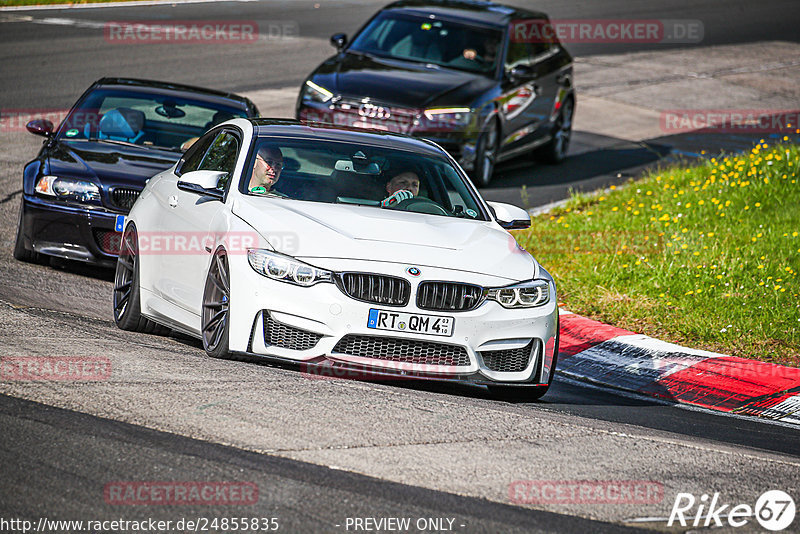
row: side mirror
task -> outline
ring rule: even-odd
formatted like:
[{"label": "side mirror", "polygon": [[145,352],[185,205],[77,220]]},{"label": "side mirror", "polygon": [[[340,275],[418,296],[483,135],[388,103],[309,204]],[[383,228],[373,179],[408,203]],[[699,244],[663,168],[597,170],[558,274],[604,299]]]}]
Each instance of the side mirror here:
[{"label": "side mirror", "polygon": [[53,134],[53,130],[54,126],[52,122],[48,120],[44,119],[35,119],[27,123],[26,127],[27,131],[33,134],[50,138]]},{"label": "side mirror", "polygon": [[525,229],[531,226],[530,214],[525,210],[516,206],[508,204],[496,202],[487,202],[497,221],[502,227],[509,230],[514,229]]},{"label": "side mirror", "polygon": [[187,172],[181,176],[177,183],[177,187],[182,190],[187,191],[206,196],[210,196],[219,200],[223,199],[224,195],[223,191],[219,190],[218,187],[220,180],[226,177],[228,173],[221,171],[198,170]]},{"label": "side mirror", "polygon": [[330,43],[339,51],[341,51],[347,43],[347,35],[344,33],[335,33],[330,38]]},{"label": "side mirror", "polygon": [[535,70],[531,66],[525,65],[519,65],[512,68],[508,73],[508,77],[512,82],[523,81],[527,81],[535,78],[536,74]]}]

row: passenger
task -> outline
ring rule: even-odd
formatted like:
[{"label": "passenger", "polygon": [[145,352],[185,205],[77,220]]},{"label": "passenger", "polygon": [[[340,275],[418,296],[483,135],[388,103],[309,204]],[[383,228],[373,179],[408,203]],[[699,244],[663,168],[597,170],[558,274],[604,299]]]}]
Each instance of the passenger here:
[{"label": "passenger", "polygon": [[200,137],[192,137],[182,143],[180,147],[180,150],[184,152],[188,150],[199,138]]},{"label": "passenger", "polygon": [[277,147],[269,146],[263,146],[258,150],[251,178],[248,187],[248,191],[253,193],[264,194],[270,192],[272,188],[279,179],[283,166],[283,157],[281,152]]},{"label": "passenger", "polygon": [[400,202],[414,197],[419,194],[420,180],[417,174],[411,171],[405,171],[396,175],[387,182],[386,186],[386,190],[389,196],[381,202],[381,207],[391,207]]}]

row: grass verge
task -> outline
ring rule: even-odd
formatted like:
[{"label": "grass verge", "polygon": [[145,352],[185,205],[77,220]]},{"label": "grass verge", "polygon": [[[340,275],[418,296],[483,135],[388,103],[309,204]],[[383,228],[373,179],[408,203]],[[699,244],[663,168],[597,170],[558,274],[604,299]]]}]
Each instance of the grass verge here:
[{"label": "grass verge", "polygon": [[758,145],[748,153],[709,160],[691,167],[677,166],[652,172],[623,187],[589,195],[574,195],[564,207],[533,219],[531,229],[514,233],[519,243],[532,253],[556,278],[561,303],[570,311],[667,341],[738,356],[794,366],[800,365],[800,182],[800,153],[797,145]]}]

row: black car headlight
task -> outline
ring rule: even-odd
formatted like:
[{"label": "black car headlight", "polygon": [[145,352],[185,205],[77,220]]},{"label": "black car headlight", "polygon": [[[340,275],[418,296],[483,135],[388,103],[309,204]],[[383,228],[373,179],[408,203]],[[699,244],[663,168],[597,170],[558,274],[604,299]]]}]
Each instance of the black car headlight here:
[{"label": "black car headlight", "polygon": [[310,80],[306,81],[303,99],[323,103],[328,102],[334,96],[332,92]]},{"label": "black car headlight", "polygon": [[83,203],[101,205],[99,187],[95,184],[90,182],[69,178],[47,175],[41,177],[37,182],[35,189],[36,193],[64,200],[75,201]]},{"label": "black car headlight", "polygon": [[317,268],[288,256],[264,249],[248,249],[248,260],[251,267],[258,273],[271,279],[290,283],[301,286],[308,287],[320,282],[333,282],[333,272]]},{"label": "black car headlight", "polygon": [[422,124],[425,128],[434,130],[441,129],[459,129],[467,127],[471,123],[473,114],[471,109],[467,107],[450,107],[448,108],[432,108],[426,109],[423,113],[423,117]]},{"label": "black car headlight", "polygon": [[531,280],[499,288],[493,288],[488,291],[487,299],[496,301],[506,308],[529,308],[542,306],[550,302],[550,282],[546,280]]}]

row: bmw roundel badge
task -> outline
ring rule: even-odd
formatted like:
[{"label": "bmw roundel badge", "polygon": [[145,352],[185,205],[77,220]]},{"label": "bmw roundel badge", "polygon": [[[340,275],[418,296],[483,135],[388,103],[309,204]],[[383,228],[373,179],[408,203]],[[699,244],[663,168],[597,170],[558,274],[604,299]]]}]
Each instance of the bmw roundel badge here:
[{"label": "bmw roundel badge", "polygon": [[407,267],[407,272],[412,276],[418,276],[421,274],[421,270],[419,268],[415,267],[409,267],[408,269]]}]

